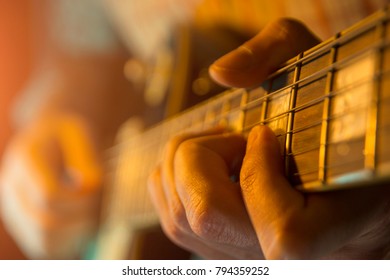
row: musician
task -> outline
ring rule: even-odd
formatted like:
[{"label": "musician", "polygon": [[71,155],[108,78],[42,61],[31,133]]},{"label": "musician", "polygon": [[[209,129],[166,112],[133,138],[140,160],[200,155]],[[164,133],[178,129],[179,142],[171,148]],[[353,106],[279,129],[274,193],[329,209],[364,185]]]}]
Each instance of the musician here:
[{"label": "musician", "polygon": [[[118,78],[129,52],[145,60],[156,48],[168,43],[164,28],[155,28],[161,31],[158,36],[147,36],[128,22],[127,18],[136,18],[137,10],[133,10],[134,17],[126,16],[120,6],[111,9],[110,13],[114,18],[111,23],[95,21],[106,8],[94,10],[90,19],[98,28],[86,29],[84,34],[75,36],[63,26],[72,22],[73,31],[86,26],[74,19],[82,18],[89,6],[98,1],[78,1],[80,10],[74,15],[65,1],[58,1],[60,9],[55,8],[57,16],[52,18],[54,31],[49,37],[56,43],[44,50],[55,50],[55,58],[41,68],[51,70],[39,72],[34,81],[41,81],[28,86],[25,96],[40,94],[43,86],[45,94],[39,99],[46,101],[30,114],[25,114],[31,102],[20,102],[16,110],[22,117],[19,132],[8,146],[2,173],[2,214],[8,229],[30,258],[75,258],[84,249],[85,239],[93,235],[97,220],[102,168],[101,154],[103,149],[112,143],[113,131],[137,109],[125,106],[142,102],[124,94],[134,89],[119,78],[120,89],[114,92],[110,89],[118,87]],[[160,210],[162,224],[166,232],[175,242],[207,258],[313,258],[322,257],[335,250],[353,239],[363,252],[373,254],[364,256],[353,250],[339,257],[379,257],[386,241],[380,234],[388,234],[383,230],[386,204],[384,192],[380,189],[332,194],[314,195],[303,201],[303,195],[292,190],[282,175],[273,134],[264,127],[252,131],[247,147],[242,136],[224,134],[214,131],[201,137],[189,135],[173,140],[163,164],[153,176],[151,188],[156,207]],[[294,8],[289,1],[273,1],[275,6],[269,5],[269,1],[227,1],[207,0],[199,5],[194,20],[205,27],[215,21],[250,34],[257,32],[265,22],[283,15],[295,16],[316,27],[316,31],[323,38],[361,18],[382,5],[384,1],[333,1],[337,11],[355,10],[338,22],[339,14],[322,13],[314,8],[315,17],[299,14],[305,9]],[[296,21],[282,20],[271,25],[253,39],[211,67],[211,75],[220,83],[231,86],[249,86],[260,81],[281,62],[300,51],[316,44],[318,40]],[[241,189],[235,185],[226,189],[228,175],[220,171],[244,156],[246,147],[250,150],[243,161]],[[178,16],[176,21],[167,21],[167,27],[183,19],[198,1],[166,1],[170,16]],[[203,185],[184,181],[180,184],[172,184],[172,157],[185,159],[174,170],[176,180],[187,179],[186,173],[193,168],[196,180],[202,178]],[[335,215],[321,212],[326,207],[345,205],[348,200],[362,202],[356,212],[345,207]],[[194,206],[206,206],[205,215],[190,214]],[[257,8],[251,10],[264,16],[245,17],[245,12],[251,4]],[[185,13],[178,13],[174,6],[189,3]],[[122,36],[122,41],[111,35],[110,28],[117,28]],[[189,197],[186,190],[213,185],[213,188],[199,189],[198,197],[192,190]],[[308,204],[322,209],[298,207],[307,200],[316,201]],[[312,228],[306,225],[319,218],[324,223]],[[303,1],[310,12],[316,5],[309,1]],[[253,69],[244,64],[244,60],[257,62]],[[234,11],[233,20],[224,20],[229,11]],[[199,153],[205,162],[191,162]],[[136,1],[127,1],[128,7],[137,8]],[[207,197],[219,198],[207,205],[199,203],[208,202]],[[317,28],[318,23],[329,21],[325,28]],[[360,228],[367,225],[371,226],[364,235]],[[323,0],[322,8],[332,10]],[[336,222],[328,221],[335,216],[340,219]],[[324,238],[317,240],[319,229]],[[262,12],[265,7],[275,13]],[[371,201],[376,201],[374,206],[366,207]],[[270,202],[281,202],[275,205],[264,205]],[[309,253],[301,248],[314,248]],[[244,75],[247,68],[251,70],[249,75]],[[369,241],[381,248],[373,248]]]},{"label": "musician", "polygon": [[[382,259],[390,257],[390,188],[386,186],[322,193],[302,193],[294,189],[286,179],[278,141],[272,131],[264,126],[257,126],[250,132],[247,142],[242,136],[217,129],[199,134],[182,135],[175,138],[167,145],[165,157],[150,178],[150,192],[165,231],[170,238],[178,244],[206,258],[229,259],[329,259]],[[318,43],[318,39],[302,23],[289,19],[282,19],[269,24],[257,35],[237,49],[217,60],[210,68],[210,75],[221,84],[234,87],[250,87],[258,84],[263,80],[283,61]],[[230,181],[240,159],[243,160],[238,184]]]}]

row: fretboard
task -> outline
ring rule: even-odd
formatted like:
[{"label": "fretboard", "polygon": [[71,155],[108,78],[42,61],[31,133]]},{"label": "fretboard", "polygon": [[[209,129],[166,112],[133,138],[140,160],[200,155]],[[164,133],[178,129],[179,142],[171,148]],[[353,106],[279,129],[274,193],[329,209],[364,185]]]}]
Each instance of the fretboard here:
[{"label": "fretboard", "polygon": [[126,128],[122,130],[120,143],[116,148],[116,153],[120,154],[113,180],[113,185],[106,203],[105,219],[108,225],[124,216],[132,216],[132,224],[154,218],[154,212],[145,189],[148,175],[160,158],[166,143],[172,136],[189,131],[201,131],[222,124],[226,125],[236,131],[246,134],[256,125],[270,126],[277,136],[285,162],[286,175],[293,186],[303,191],[321,191],[365,185],[386,180],[390,177],[390,117],[387,113],[390,108],[390,36],[389,11],[387,9],[378,12],[360,23],[292,59],[272,75],[261,86],[251,89],[231,89],[205,103],[184,112],[136,136],[130,136]]}]

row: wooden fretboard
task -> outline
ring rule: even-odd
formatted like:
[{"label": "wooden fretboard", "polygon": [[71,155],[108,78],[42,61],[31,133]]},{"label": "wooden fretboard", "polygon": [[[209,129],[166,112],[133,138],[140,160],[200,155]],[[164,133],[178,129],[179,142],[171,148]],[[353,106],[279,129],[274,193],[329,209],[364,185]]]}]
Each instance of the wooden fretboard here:
[{"label": "wooden fretboard", "polygon": [[[164,122],[137,136],[129,136],[126,126],[122,129],[120,144],[115,148],[120,157],[117,161],[110,192],[105,201],[103,236],[100,243],[104,244],[131,232],[130,228],[137,228],[138,224],[155,221],[155,215],[146,190],[147,177],[160,158],[164,145],[172,136],[182,132],[199,131],[224,123],[235,130],[247,134],[254,125],[262,124],[271,127],[278,137],[285,160],[286,174],[293,186],[303,191],[321,191],[356,186],[386,180],[390,177],[390,116],[386,113],[390,112],[390,35],[389,12],[386,8],[360,23],[290,60],[259,87],[252,89],[231,89],[209,101]],[[116,250],[110,242],[110,250]],[[110,257],[110,253],[105,252],[105,257]]]}]

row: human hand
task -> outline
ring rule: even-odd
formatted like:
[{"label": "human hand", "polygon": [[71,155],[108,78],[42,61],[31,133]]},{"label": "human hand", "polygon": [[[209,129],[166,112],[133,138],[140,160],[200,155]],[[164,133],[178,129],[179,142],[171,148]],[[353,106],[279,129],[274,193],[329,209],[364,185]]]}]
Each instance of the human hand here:
[{"label": "human hand", "polygon": [[[162,163],[151,178],[150,185],[153,200],[160,215],[162,225],[168,236],[178,244],[207,258],[259,258],[264,255],[268,258],[382,258],[389,247],[389,194],[389,188],[375,188],[319,194],[303,194],[292,188],[285,178],[276,139],[272,132],[266,127],[256,127],[250,134],[248,141],[248,151],[243,161],[239,186],[230,182],[231,164],[243,155],[244,140],[236,135],[185,135],[172,140]],[[271,24],[256,36],[241,47],[218,60],[210,68],[210,73],[215,80],[224,85],[240,87],[252,86],[262,81],[282,62],[319,42],[306,28],[297,22],[285,19]]]},{"label": "human hand", "polygon": [[246,207],[265,256],[269,259],[315,259],[319,258],[338,259],[379,259],[388,257],[390,241],[389,237],[390,231],[390,190],[389,186],[363,188],[322,193],[302,193],[293,188],[284,176],[284,165],[279,150],[279,144],[271,130],[265,126],[257,126],[249,133],[247,148],[240,175],[241,188]]},{"label": "human hand", "polygon": [[269,259],[311,259],[315,258],[350,259],[358,258],[362,259],[381,258],[388,254],[390,226],[390,188],[381,187],[313,194],[305,194],[298,191],[291,186],[284,176],[283,163],[279,148],[279,144],[271,130],[263,125],[253,129],[249,136],[240,176],[240,185],[231,181],[245,152],[245,141],[242,136],[235,134],[206,133],[202,135],[184,135],[174,138],[167,147],[167,156],[151,178],[149,186],[153,200],[160,216],[163,228],[169,237],[179,245],[206,258],[219,258],[248,259],[265,257]]},{"label": "human hand", "polygon": [[98,220],[100,189],[102,182],[102,165],[93,139],[83,119],[73,114],[59,113],[47,113],[33,122],[12,139],[6,151],[2,165],[0,193],[1,205],[1,214],[6,227],[21,248],[29,258],[46,259],[70,259],[80,257],[87,242],[93,236]]},{"label": "human hand", "polygon": [[248,258],[253,259],[262,258],[262,254],[254,231],[241,196],[239,184],[230,180],[230,176],[237,175],[244,153],[246,140],[239,134],[222,134],[220,129],[199,134],[188,134],[175,137],[167,146],[165,156],[161,164],[150,177],[149,189],[164,231],[177,244],[206,258],[215,259]]}]

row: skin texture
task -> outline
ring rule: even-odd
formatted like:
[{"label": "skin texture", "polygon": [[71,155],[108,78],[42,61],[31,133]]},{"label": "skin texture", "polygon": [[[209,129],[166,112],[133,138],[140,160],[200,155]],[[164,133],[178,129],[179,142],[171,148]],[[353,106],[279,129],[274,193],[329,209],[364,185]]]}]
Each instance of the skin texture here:
[{"label": "skin texture", "polygon": [[[262,259],[364,259],[388,257],[390,241],[390,188],[386,186],[324,193],[302,193],[292,188],[284,176],[283,164],[276,137],[268,127],[256,126],[250,133],[247,140],[242,136],[218,130],[208,131],[202,134],[191,134],[177,136],[168,143],[165,155],[161,163],[150,177],[149,189],[163,228],[166,233],[174,242],[206,258],[219,259]],[[210,74],[218,82],[226,86],[247,87],[257,85],[282,62],[319,42],[317,38],[300,23],[291,19],[281,19],[265,27],[258,35],[235,50],[216,61],[210,68]],[[230,178],[236,174],[242,161],[238,183],[233,183]]]}]

